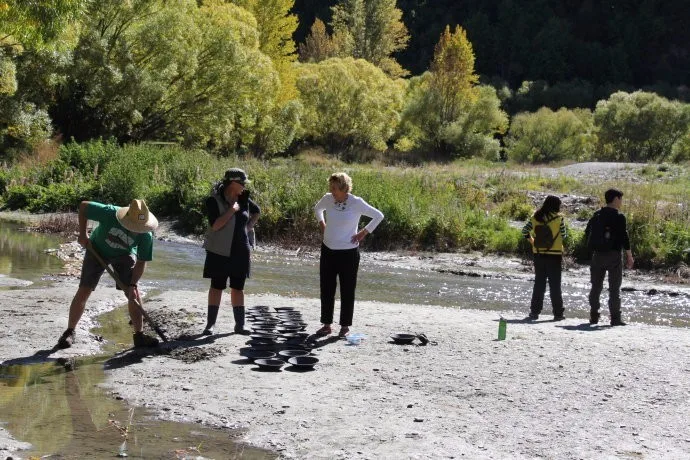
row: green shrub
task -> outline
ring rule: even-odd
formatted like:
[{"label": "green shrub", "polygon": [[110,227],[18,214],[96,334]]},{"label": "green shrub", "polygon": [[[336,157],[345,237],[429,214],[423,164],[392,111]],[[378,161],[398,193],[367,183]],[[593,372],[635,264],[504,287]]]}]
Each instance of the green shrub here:
[{"label": "green shrub", "polygon": [[39,201],[44,195],[44,187],[36,184],[29,184],[27,185],[17,185],[8,187],[5,194],[5,209],[14,210],[28,209],[30,204]]},{"label": "green shrub", "polygon": [[593,131],[592,117],[590,112],[582,109],[573,111],[565,109],[561,109],[555,112],[547,108],[541,108],[535,113],[520,113],[513,118],[506,142],[509,159],[521,163],[545,163],[567,159],[581,161],[589,158],[595,138]]},{"label": "green shrub", "polygon": [[4,194],[5,193],[10,181],[9,174],[6,170],[2,169],[0,169],[0,196]]},{"label": "green shrub", "polygon": [[97,178],[98,173],[106,169],[110,161],[111,161],[123,153],[123,149],[116,143],[114,139],[106,140],[95,140],[83,143],[71,142],[62,145],[60,149],[58,161],[66,167],[70,167],[84,175],[90,175]]},{"label": "green shrub", "polygon": [[528,219],[533,214],[534,210],[531,204],[526,202],[526,199],[514,198],[499,204],[497,211],[498,215],[509,219],[522,221]]},{"label": "green shrub", "polygon": [[403,102],[404,84],[402,80],[395,80],[390,78],[374,65],[362,59],[344,58],[331,58],[315,64],[302,64],[297,67],[299,74],[297,81],[297,86],[304,109],[302,121],[305,136],[323,145],[334,147],[341,147],[351,145],[361,145],[384,151],[389,140],[397,127]]},{"label": "green shrub", "polygon": [[[643,162],[650,161],[663,161],[673,156],[676,145],[690,129],[690,105],[675,101],[670,101],[653,93],[638,91],[632,93],[618,92],[611,95],[609,99],[598,102],[594,114],[594,122],[598,130],[597,157],[602,160]],[[682,151],[675,150],[676,155],[684,156]]]}]

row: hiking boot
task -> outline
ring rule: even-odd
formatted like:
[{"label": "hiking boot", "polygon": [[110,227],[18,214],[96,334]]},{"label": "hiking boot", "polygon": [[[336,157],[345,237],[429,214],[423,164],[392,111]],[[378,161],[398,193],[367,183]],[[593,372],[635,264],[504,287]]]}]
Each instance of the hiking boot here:
[{"label": "hiking boot", "polygon": [[565,319],[565,316],[563,315],[555,315],[554,317],[554,321],[561,321]]},{"label": "hiking boot", "polygon": [[600,316],[598,313],[590,313],[590,315],[589,324],[592,325],[598,324]]},{"label": "hiking boot", "polygon": [[133,342],[135,348],[148,347],[157,347],[159,343],[158,339],[147,335],[142,332],[135,332],[133,335]]},{"label": "hiking boot", "polygon": [[213,334],[214,326],[216,322],[218,316],[219,310],[219,306],[209,305],[207,312],[207,323],[204,330],[203,329],[202,335],[208,336]]},{"label": "hiking boot", "polygon": [[70,329],[68,328],[60,337],[57,343],[57,349],[63,349],[70,348],[75,340],[75,333],[74,329]]}]

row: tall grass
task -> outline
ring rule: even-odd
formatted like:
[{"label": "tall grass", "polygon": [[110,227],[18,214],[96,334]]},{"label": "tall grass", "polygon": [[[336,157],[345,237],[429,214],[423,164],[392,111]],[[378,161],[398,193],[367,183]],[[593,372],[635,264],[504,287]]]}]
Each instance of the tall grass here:
[{"label": "tall grass", "polygon": [[[370,249],[479,250],[489,252],[518,253],[525,250],[518,228],[509,225],[509,220],[523,220],[534,211],[525,190],[582,194],[597,197],[610,185],[625,191],[624,203],[635,254],[641,266],[670,265],[690,261],[690,219],[687,169],[668,171],[668,177],[655,177],[643,187],[638,183],[585,183],[565,176],[545,177],[527,172],[516,175],[503,165],[473,161],[411,168],[398,166],[345,164],[330,157],[304,155],[289,159],[219,158],[202,151],[146,145],[120,147],[106,140],[83,144],[68,144],[62,147],[57,158],[41,166],[20,166],[0,171],[1,196],[6,208],[22,208],[33,212],[75,210],[80,200],[87,199],[126,205],[133,198],[145,198],[156,216],[175,219],[182,231],[201,233],[207,227],[203,203],[213,185],[229,167],[242,167],[250,175],[252,196],[263,211],[256,229],[263,240],[314,244],[319,236],[312,206],[327,192],[327,178],[335,171],[344,170],[354,178],[353,193],[362,197],[385,214],[385,220],[365,242]],[[567,249],[575,255],[583,248],[581,232],[575,231]]]}]

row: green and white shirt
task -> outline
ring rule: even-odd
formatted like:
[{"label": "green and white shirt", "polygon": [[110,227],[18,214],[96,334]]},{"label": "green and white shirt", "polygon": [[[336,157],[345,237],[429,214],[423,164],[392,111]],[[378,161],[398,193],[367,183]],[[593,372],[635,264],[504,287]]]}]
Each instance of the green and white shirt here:
[{"label": "green and white shirt", "polygon": [[123,227],[117,219],[116,214],[119,207],[90,201],[86,208],[86,218],[99,222],[98,226],[93,230],[90,236],[90,241],[102,257],[109,259],[131,254],[136,256],[139,261],[152,261],[153,237],[152,232],[140,233],[132,232]]}]

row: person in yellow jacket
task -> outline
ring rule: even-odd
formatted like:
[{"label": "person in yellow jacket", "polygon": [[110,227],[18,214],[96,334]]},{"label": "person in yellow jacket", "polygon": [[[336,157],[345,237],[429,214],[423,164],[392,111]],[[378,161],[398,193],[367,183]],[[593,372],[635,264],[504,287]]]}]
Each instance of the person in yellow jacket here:
[{"label": "person in yellow jacket", "polygon": [[533,250],[535,273],[535,278],[528,320],[537,320],[542,310],[547,281],[548,281],[553,312],[555,322],[565,319],[563,302],[561,290],[561,279],[563,248],[563,243],[567,237],[567,232],[563,216],[560,213],[561,201],[557,196],[549,195],[545,199],[542,205],[526,223],[522,230],[523,236],[530,241]]}]

